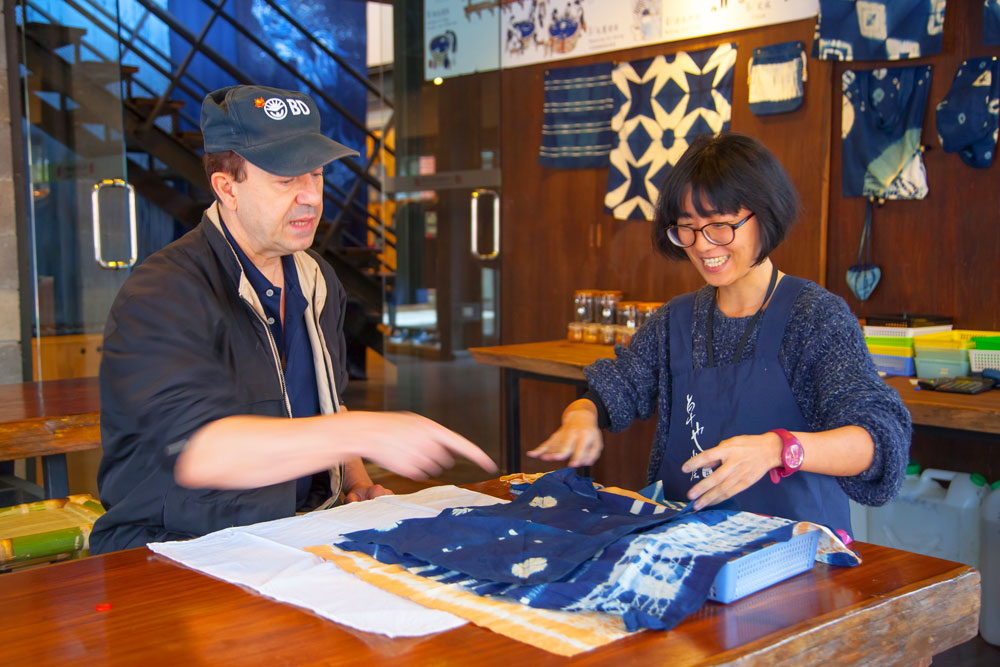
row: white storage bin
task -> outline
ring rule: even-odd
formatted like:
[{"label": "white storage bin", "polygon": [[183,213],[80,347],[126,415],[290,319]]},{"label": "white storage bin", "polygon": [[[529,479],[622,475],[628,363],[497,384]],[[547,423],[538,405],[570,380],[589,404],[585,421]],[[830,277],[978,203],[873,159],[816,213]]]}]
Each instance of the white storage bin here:
[{"label": "white storage bin", "polygon": [[980,567],[982,579],[982,602],[980,620],[980,632],[984,640],[992,644],[1000,646],[1000,480],[992,484],[992,489],[982,502],[980,532]]},{"label": "white storage bin", "polygon": [[985,480],[981,475],[934,469],[927,469],[917,478],[909,475],[898,498],[880,508],[869,508],[869,541],[873,543],[967,564],[978,568],[979,554],[979,517],[981,500],[986,491]]}]

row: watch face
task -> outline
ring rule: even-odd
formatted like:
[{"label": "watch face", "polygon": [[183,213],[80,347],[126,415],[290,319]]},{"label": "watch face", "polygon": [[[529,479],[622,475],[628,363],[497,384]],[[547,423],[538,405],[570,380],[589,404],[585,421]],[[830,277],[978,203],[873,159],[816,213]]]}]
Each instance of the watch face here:
[{"label": "watch face", "polygon": [[792,470],[797,469],[801,466],[804,458],[804,452],[800,443],[794,442],[787,446],[783,452],[784,463],[785,467]]}]

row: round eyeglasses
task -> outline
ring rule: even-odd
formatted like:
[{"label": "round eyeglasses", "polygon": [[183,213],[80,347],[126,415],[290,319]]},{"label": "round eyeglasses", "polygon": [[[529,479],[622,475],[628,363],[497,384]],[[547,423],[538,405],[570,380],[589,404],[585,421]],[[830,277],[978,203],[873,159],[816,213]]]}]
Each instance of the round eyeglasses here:
[{"label": "round eyeglasses", "polygon": [[715,245],[723,246],[732,243],[735,237],[735,231],[752,217],[755,213],[751,213],[737,223],[716,222],[707,224],[697,229],[687,225],[668,225],[666,232],[669,239],[674,245],[685,248],[694,245],[697,232],[701,232],[707,241]]}]

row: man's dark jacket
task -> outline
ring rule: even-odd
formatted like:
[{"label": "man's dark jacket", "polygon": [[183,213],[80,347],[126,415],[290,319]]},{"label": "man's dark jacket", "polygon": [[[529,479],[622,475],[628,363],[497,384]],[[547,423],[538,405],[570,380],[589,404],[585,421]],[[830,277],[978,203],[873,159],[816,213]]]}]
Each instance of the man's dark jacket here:
[{"label": "man's dark jacket", "polygon": [[[228,527],[292,516],[295,510],[295,480],[250,490],[187,489],[174,482],[173,469],[177,456],[195,430],[213,421],[232,415],[288,416],[289,410],[275,347],[256,296],[220,227],[214,205],[195,229],[145,260],[133,271],[113,303],[105,330],[100,374],[102,457],[98,475],[101,500],[107,511],[95,524],[89,541],[92,554],[144,545],[148,542],[189,538]],[[322,413],[337,410],[339,390],[347,385],[345,341],[342,333],[346,296],[332,268],[310,250],[294,254],[302,291],[310,303],[305,316],[313,347]],[[334,479],[333,493],[339,493],[339,479]]]}]

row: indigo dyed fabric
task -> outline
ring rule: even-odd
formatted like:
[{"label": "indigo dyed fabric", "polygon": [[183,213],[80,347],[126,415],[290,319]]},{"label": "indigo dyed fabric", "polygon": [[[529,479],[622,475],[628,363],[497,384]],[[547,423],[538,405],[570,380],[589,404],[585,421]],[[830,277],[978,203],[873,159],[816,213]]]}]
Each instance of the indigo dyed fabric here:
[{"label": "indigo dyed fabric", "polygon": [[820,59],[848,61],[861,60],[899,60],[923,57],[941,52],[946,0],[820,0],[812,55]]},{"label": "indigo dyed fabric", "polygon": [[995,57],[965,59],[956,71],[951,88],[945,98],[936,107],[936,122],[939,140],[945,152],[956,152],[967,165],[978,168],[985,168],[992,164],[997,145],[1000,103],[1000,61]]},{"label": "indigo dyed fabric", "polygon": [[548,70],[545,75],[544,90],[544,114],[541,145],[539,152],[539,165],[562,168],[602,168],[607,165],[609,152],[615,137],[610,127],[613,108],[613,87],[611,77],[613,63],[599,64]]},{"label": "indigo dyed fabric", "polygon": [[842,108],[842,176],[844,197],[871,196],[886,199],[921,199],[927,195],[926,174],[922,160],[921,131],[931,80],[932,66],[921,66],[885,68],[870,70],[846,70],[842,76],[843,103]]},{"label": "indigo dyed fabric", "polygon": [[748,65],[749,91],[749,107],[751,112],[759,116],[784,113],[796,110],[801,106],[804,95],[804,83],[807,77],[807,60],[803,43],[799,40],[755,48]]},{"label": "indigo dyed fabric", "polygon": [[[341,548],[365,553],[382,562],[399,564],[411,572],[444,583],[456,583],[481,595],[500,595],[534,607],[568,610],[594,610],[621,615],[629,630],[644,628],[670,629],[705,602],[718,571],[729,560],[769,543],[793,538],[795,524],[790,520],[724,510],[691,511],[690,504],[680,511],[668,509],[656,514],[633,514],[627,510],[631,499],[595,490],[590,480],[578,478],[570,468],[542,476],[513,502],[485,508],[453,508],[432,519],[410,519],[384,531],[373,530],[350,533]],[[841,546],[835,559],[844,564],[857,564],[857,558]]]},{"label": "indigo dyed fabric", "polygon": [[984,0],[983,9],[983,41],[985,45],[1000,45],[1000,0]]},{"label": "indigo dyed fabric", "polygon": [[724,44],[717,47],[691,52],[683,52],[620,64],[613,70],[612,79],[615,89],[615,104],[611,127],[617,134],[616,144],[610,153],[605,211],[618,219],[652,220],[654,206],[662,179],[684,152],[693,138],[703,133],[716,134],[728,129],[731,116],[733,72],[736,60],[735,44]]}]

